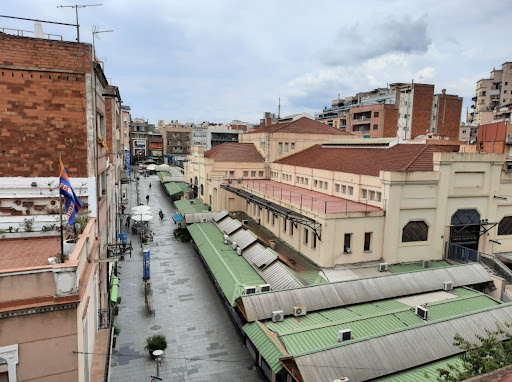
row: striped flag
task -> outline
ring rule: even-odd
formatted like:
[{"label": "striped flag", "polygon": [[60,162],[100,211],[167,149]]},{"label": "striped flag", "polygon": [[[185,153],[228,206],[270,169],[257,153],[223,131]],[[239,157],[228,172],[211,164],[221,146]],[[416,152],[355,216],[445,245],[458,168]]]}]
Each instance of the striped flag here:
[{"label": "striped flag", "polygon": [[75,221],[76,214],[82,206],[82,202],[77,198],[70,184],[70,182],[61,159],[60,162],[60,193],[65,199],[65,212],[68,218],[68,224],[73,225]]}]

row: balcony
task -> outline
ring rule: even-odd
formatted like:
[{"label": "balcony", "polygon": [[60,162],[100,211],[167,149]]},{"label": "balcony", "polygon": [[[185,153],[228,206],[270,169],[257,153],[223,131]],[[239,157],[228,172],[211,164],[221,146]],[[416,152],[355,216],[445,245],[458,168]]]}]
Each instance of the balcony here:
[{"label": "balcony", "polygon": [[366,122],[371,121],[372,118],[367,116],[363,116],[359,118],[354,118],[352,122],[354,124],[362,123]]}]

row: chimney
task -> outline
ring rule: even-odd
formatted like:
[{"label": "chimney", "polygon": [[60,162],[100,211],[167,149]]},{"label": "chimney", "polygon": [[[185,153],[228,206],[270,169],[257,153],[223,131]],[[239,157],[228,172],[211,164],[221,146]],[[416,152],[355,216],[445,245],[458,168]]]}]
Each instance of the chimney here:
[{"label": "chimney", "polygon": [[265,126],[270,126],[272,123],[272,119],[269,117],[266,118]]},{"label": "chimney", "polygon": [[442,89],[442,94],[445,95],[446,93],[446,89]]}]

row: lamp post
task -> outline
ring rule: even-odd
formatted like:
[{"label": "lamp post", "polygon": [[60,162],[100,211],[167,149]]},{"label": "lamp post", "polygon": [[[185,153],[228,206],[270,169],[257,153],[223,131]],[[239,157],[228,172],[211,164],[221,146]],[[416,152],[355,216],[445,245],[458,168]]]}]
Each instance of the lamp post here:
[{"label": "lamp post", "polygon": [[160,377],[159,372],[160,364],[161,360],[160,357],[163,353],[163,350],[154,350],[152,354],[156,357],[157,369],[157,377]]}]

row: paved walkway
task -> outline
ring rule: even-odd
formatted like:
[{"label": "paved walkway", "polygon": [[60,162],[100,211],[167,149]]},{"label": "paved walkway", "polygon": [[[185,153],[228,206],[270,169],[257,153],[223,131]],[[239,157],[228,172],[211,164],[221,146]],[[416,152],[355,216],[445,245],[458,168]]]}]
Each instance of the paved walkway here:
[{"label": "paved walkway", "polygon": [[[156,362],[151,359],[144,347],[146,337],[156,334],[165,334],[169,346],[164,353],[159,375],[165,381],[179,382],[184,381],[262,381],[260,374],[254,366],[248,351],[244,346],[209,278],[191,244],[178,242],[173,235],[174,224],[171,218],[174,206],[164,192],[157,177],[140,178],[140,199],[145,202],[146,195],[150,195],[149,205],[153,207],[151,225],[156,239],[149,247],[151,254],[151,280],[155,310],[155,316],[146,317],[142,276],[142,250],[137,237],[131,237],[133,248],[131,259],[128,255],[120,265],[120,287],[119,291],[122,301],[115,323],[121,329],[112,363],[111,373],[113,382],[128,381],[150,381],[149,377],[156,374]],[[135,184],[132,188],[129,210],[136,204]],[[162,223],[158,217],[158,211],[161,207],[166,217]]]}]

